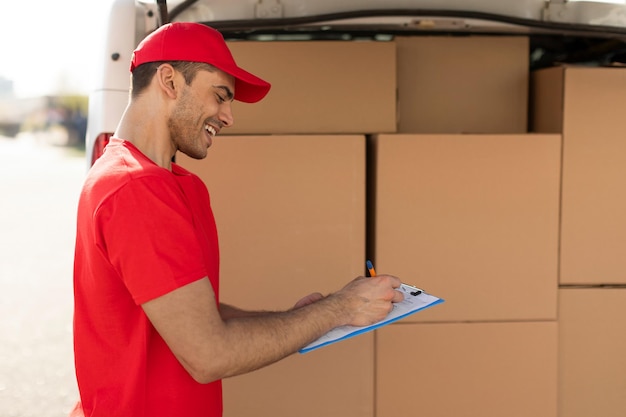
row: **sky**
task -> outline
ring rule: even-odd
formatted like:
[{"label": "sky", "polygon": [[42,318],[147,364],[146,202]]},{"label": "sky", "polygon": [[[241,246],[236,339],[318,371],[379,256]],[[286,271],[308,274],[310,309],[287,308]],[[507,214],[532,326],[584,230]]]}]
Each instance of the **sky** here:
[{"label": "sky", "polygon": [[93,82],[93,69],[98,55],[95,47],[102,42],[100,38],[110,0],[0,0],[0,78],[12,80],[15,96],[24,98],[52,94],[87,94]]}]

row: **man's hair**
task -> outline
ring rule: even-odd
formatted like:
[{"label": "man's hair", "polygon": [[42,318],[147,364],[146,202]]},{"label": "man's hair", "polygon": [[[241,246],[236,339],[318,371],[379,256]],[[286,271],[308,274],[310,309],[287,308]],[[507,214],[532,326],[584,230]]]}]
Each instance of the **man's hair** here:
[{"label": "man's hair", "polygon": [[185,61],[159,61],[157,62],[151,62],[140,65],[134,70],[132,74],[131,97],[135,98],[141,94],[141,92],[145,90],[150,83],[160,65],[165,64],[170,64],[176,70],[182,74],[187,85],[191,84],[197,73],[201,70],[205,70],[210,72],[214,72],[218,69],[210,64]]}]

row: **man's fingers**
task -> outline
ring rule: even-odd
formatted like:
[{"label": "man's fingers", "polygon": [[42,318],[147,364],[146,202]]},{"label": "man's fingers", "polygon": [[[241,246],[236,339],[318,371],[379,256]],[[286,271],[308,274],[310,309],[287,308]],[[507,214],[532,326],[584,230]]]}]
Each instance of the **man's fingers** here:
[{"label": "man's fingers", "polygon": [[401,292],[397,290],[394,290],[394,293],[392,301],[394,303],[402,302],[404,299],[404,294]]}]

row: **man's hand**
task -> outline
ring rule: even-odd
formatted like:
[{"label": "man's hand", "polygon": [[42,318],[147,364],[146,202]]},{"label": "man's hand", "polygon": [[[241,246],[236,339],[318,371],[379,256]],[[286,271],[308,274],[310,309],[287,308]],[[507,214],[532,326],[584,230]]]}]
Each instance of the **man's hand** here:
[{"label": "man's hand", "polygon": [[359,277],[350,282],[343,288],[333,295],[341,298],[346,305],[349,316],[346,324],[356,326],[366,326],[377,322],[383,319],[390,313],[393,308],[393,303],[400,302],[405,298],[401,292],[395,289],[401,286],[401,281],[397,277],[389,275],[379,275],[373,278]]}]

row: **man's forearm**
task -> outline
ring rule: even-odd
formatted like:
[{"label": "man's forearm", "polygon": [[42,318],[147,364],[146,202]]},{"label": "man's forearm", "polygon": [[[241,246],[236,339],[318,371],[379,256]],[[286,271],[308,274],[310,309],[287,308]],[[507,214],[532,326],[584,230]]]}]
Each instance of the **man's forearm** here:
[{"label": "man's forearm", "polygon": [[272,312],[268,311],[250,311],[241,309],[225,303],[220,303],[219,309],[222,319],[225,320],[237,318],[250,317],[258,316],[267,314]]},{"label": "man's forearm", "polygon": [[221,359],[229,362],[224,364],[224,373],[222,377],[234,376],[255,370],[275,362],[295,352],[333,328],[345,324],[347,318],[342,316],[343,307],[339,298],[332,297],[321,302],[299,308],[281,312],[248,312],[227,305],[224,314],[233,314],[229,319],[224,317],[226,328],[225,336],[232,339],[225,344],[230,347],[228,354],[221,355]]}]

